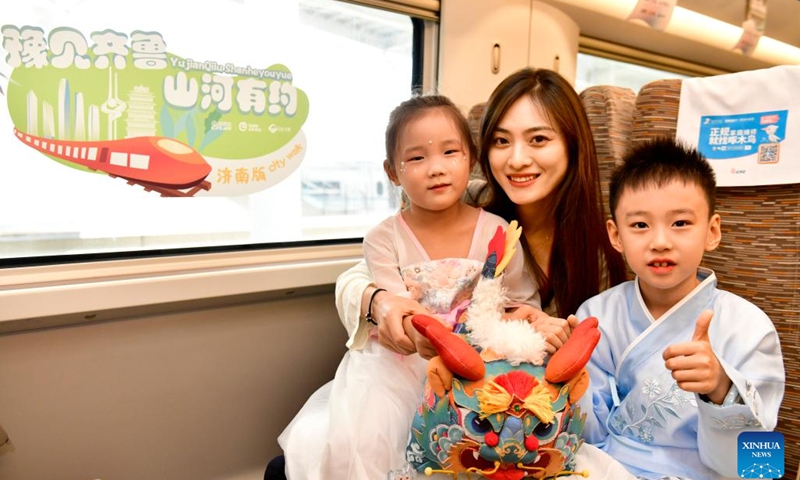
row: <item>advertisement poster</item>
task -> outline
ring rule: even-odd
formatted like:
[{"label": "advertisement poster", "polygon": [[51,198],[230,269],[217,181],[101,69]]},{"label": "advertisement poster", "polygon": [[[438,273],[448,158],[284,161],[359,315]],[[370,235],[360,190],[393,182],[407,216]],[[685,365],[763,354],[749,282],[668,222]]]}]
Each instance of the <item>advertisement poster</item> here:
[{"label": "advertisement poster", "polygon": [[0,259],[193,248],[268,245],[356,238],[397,208],[397,195],[383,170],[385,126],[392,108],[409,97],[413,65],[413,24],[406,15],[339,1],[283,0],[276,2],[198,0],[192,3],[151,0],[124,3],[95,0],[31,0],[5,4],[0,29],[0,201]]},{"label": "advertisement poster", "polygon": [[715,170],[718,186],[739,186],[800,183],[800,103],[793,87],[800,82],[800,66],[781,66],[767,69],[702,78],[685,79],[682,84],[676,137],[697,147],[708,159]]},{"label": "advertisement poster", "polygon": [[37,25],[2,25],[4,61],[11,69],[5,94],[14,130],[0,135],[12,135],[31,149],[66,166],[91,173],[118,177],[164,196],[236,196],[261,191],[281,181],[301,164],[307,144],[302,129],[309,112],[309,100],[303,90],[294,85],[291,69],[284,64],[246,65],[179,55],[166,47],[169,37],[157,31],[117,31],[110,28],[88,33],[66,25],[48,31]]}]

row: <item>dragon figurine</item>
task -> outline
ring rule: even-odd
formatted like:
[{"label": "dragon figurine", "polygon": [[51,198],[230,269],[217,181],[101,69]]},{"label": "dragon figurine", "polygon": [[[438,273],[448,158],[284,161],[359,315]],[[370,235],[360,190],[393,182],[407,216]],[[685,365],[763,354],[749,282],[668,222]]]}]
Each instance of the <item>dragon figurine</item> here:
[{"label": "dragon figurine", "polygon": [[521,231],[512,221],[507,234],[500,227],[492,239],[481,276],[474,290],[471,302],[453,331],[432,317],[417,314],[412,320],[414,327],[431,342],[439,355],[429,361],[425,391],[412,423],[406,454],[410,466],[405,468],[402,478],[411,478],[410,473],[438,474],[495,480],[548,479],[574,474],[588,476],[588,472],[575,472],[575,454],[583,443],[582,433],[585,416],[576,405],[589,386],[589,377],[584,368],[600,337],[596,318],[585,319],[573,332],[567,343],[552,356],[547,357],[544,338],[526,321],[503,318],[506,302],[501,281],[503,269],[512,255]]}]

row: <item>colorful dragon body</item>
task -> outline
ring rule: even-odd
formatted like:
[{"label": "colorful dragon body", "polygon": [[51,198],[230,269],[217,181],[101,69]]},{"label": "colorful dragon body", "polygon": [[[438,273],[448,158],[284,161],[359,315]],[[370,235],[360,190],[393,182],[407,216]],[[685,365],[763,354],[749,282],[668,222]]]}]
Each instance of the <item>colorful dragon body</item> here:
[{"label": "colorful dragon body", "polygon": [[406,456],[411,466],[418,472],[428,475],[439,474],[496,480],[547,479],[583,472],[575,472],[575,454],[581,445],[584,418],[576,404],[589,386],[588,374],[583,368],[599,339],[596,318],[585,319],[573,332],[567,343],[551,357],[546,357],[544,340],[526,320],[504,320],[505,302],[501,281],[503,268],[508,262],[521,232],[512,221],[508,236],[500,228],[491,243],[485,266],[465,316],[466,335],[455,334],[432,317],[414,316],[414,327],[431,340],[439,355],[429,362],[425,393],[413,420]]}]

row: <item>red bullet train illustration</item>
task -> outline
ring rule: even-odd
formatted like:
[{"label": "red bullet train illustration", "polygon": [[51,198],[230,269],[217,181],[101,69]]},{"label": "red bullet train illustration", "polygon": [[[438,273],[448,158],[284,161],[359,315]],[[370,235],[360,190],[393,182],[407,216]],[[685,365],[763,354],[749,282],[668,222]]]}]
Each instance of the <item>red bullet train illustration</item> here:
[{"label": "red bullet train illustration", "polygon": [[101,141],[75,141],[44,138],[22,132],[15,128],[13,133],[25,144],[47,155],[128,180],[132,184],[139,184],[150,190],[155,190],[164,195],[186,196],[186,193],[178,190],[196,187],[189,195],[193,195],[198,189],[210,189],[210,183],[204,181],[211,171],[211,167],[197,151],[185,144],[170,138],[153,136]]}]

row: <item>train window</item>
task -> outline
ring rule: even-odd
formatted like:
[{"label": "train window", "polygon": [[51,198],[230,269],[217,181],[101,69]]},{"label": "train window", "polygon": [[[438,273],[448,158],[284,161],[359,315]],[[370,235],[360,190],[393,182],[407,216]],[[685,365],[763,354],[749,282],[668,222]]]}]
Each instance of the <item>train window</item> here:
[{"label": "train window", "polygon": [[149,165],[149,161],[150,157],[148,155],[134,154],[130,154],[130,167],[135,168],[146,170]]},{"label": "train window", "polygon": [[645,84],[656,80],[672,78],[685,79],[689,76],[666,70],[659,69],[583,53],[578,53],[576,80],[576,90],[581,91],[588,87],[596,85],[612,85],[629,88],[636,92]]},{"label": "train window", "polygon": [[109,162],[111,165],[120,166],[124,167],[127,166],[128,155],[126,153],[118,152],[110,152]]},{"label": "train window", "polygon": [[[0,147],[6,160],[0,180],[0,203],[6,206],[0,220],[0,266],[20,266],[110,258],[351,242],[398,208],[397,193],[382,171],[384,129],[391,109],[410,95],[421,52],[419,31],[436,23],[427,17],[370,7],[366,3],[329,0],[282,0],[278,2],[231,2],[223,8],[211,0],[198,1],[190,8],[192,17],[206,15],[206,21],[175,21],[188,15],[182,3],[144,0],[121,16],[114,3],[89,1],[74,5],[44,0],[30,0],[5,6],[0,66],[0,87],[9,111],[0,111]],[[226,112],[252,109],[251,115],[266,118],[279,110],[288,117],[296,113],[297,89],[307,95],[307,118],[300,128],[305,138],[301,154],[290,148],[267,163],[248,163],[244,153],[226,169],[203,170],[208,186],[193,179],[179,179],[171,186],[98,171],[108,165],[153,172],[157,159],[147,151],[128,148],[124,142],[150,137],[150,147],[199,166],[225,154],[200,149],[231,130],[261,132],[229,148],[256,152],[257,142],[285,133],[277,122],[259,131],[255,122],[224,121]],[[167,95],[176,106],[192,93],[192,83],[177,74],[168,81],[162,72],[163,92],[123,79],[122,67],[159,66],[180,57],[195,69],[197,103],[163,113]],[[245,92],[225,103],[225,93],[236,74],[248,76],[249,86],[259,88],[258,71],[272,74],[291,71],[291,84],[269,86],[259,99]],[[15,79],[34,74],[72,76],[38,91],[20,91]],[[102,69],[102,85],[87,87],[80,77],[97,69]],[[16,47],[29,48],[24,32],[38,48],[14,66]],[[303,157],[294,171],[283,167],[295,153]],[[233,74],[217,71],[229,65],[253,69]],[[236,188],[268,179],[269,188]],[[68,69],[59,70],[66,57]]]}]

